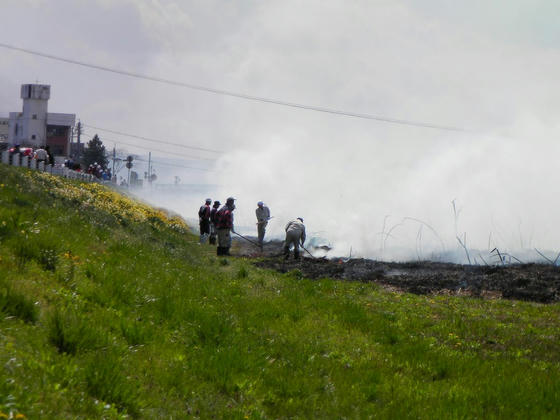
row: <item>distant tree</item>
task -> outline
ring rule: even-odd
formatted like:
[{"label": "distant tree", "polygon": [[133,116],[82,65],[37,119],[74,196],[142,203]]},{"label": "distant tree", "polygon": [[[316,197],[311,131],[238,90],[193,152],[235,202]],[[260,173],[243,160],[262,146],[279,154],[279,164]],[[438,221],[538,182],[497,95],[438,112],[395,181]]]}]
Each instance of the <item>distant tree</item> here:
[{"label": "distant tree", "polygon": [[87,146],[84,150],[82,155],[81,164],[87,168],[91,164],[96,163],[100,165],[105,169],[107,167],[108,161],[106,155],[106,151],[105,147],[97,134],[87,143]]}]

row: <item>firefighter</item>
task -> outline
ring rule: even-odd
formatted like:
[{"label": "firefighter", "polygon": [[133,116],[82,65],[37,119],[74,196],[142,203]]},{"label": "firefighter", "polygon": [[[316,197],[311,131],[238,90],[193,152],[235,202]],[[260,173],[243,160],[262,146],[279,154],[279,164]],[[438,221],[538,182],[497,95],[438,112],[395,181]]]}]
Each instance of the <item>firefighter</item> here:
[{"label": "firefighter", "polygon": [[258,242],[262,249],[267,224],[270,217],[270,211],[268,207],[264,205],[262,201],[257,202],[257,209],[255,210],[257,221],[258,238]]},{"label": "firefighter", "polygon": [[198,214],[199,218],[200,236],[200,244],[204,244],[210,233],[210,214],[211,212],[210,205],[213,201],[209,198],[205,200],[205,204],[200,207]]},{"label": "firefighter", "polygon": [[210,231],[209,244],[214,245],[216,244],[217,238],[217,230],[216,226],[217,222],[217,213],[220,205],[220,201],[214,201],[214,203],[210,213]]},{"label": "firefighter", "polygon": [[287,260],[290,254],[290,247],[293,243],[294,249],[294,257],[297,261],[299,258],[299,246],[304,244],[306,238],[305,227],[303,223],[303,218],[299,217],[295,220],[291,221],[287,224],[285,228],[286,234],[284,245],[284,259]]},{"label": "firefighter", "polygon": [[216,223],[218,239],[217,256],[225,255],[230,255],[231,239],[231,232],[234,232],[234,227],[233,223],[234,219],[233,212],[235,208],[234,199],[233,197],[229,197],[226,202],[226,203],[217,213],[217,225]]}]

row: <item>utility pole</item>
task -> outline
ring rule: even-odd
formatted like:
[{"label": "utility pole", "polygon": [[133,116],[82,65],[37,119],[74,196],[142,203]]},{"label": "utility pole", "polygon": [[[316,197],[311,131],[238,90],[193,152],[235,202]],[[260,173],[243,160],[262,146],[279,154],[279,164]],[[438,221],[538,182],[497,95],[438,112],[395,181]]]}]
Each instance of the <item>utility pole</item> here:
[{"label": "utility pole", "polygon": [[80,163],[80,150],[81,128],[81,123],[82,122],[78,121],[77,128],[77,162]]},{"label": "utility pole", "polygon": [[150,187],[152,182],[151,171],[151,152],[149,152],[148,170],[148,180]]},{"label": "utility pole", "polygon": [[115,143],[113,150],[113,156],[112,171],[111,173],[112,177],[115,176],[115,169],[116,151],[116,145]]},{"label": "utility pole", "polygon": [[[70,141],[70,148],[68,152],[68,156],[73,160],[74,159],[74,155],[72,152],[73,147],[74,143],[74,127],[71,127],[70,130],[71,130]],[[45,140],[45,145],[46,143],[46,138]]]}]

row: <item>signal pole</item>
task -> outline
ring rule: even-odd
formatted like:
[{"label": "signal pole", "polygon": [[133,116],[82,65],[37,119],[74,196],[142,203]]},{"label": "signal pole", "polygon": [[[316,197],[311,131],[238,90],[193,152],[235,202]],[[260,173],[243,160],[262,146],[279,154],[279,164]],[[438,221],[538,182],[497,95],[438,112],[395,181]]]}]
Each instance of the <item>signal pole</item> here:
[{"label": "signal pole", "polygon": [[128,183],[127,187],[130,188],[130,173],[132,166],[133,168],[132,160],[133,162],[133,157],[134,156],[130,155],[127,157],[127,161],[126,166],[128,170]]}]

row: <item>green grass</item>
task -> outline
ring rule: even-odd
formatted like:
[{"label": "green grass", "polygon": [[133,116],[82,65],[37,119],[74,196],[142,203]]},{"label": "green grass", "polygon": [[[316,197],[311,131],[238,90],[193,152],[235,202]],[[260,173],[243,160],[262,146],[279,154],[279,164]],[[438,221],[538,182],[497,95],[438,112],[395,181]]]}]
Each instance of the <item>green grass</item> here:
[{"label": "green grass", "polygon": [[216,258],[212,248],[197,246],[197,237],[185,231],[179,222],[102,191],[0,164],[0,367],[0,416],[21,414],[29,418],[243,418],[258,419],[295,418],[556,418],[560,417],[560,306],[511,301],[389,293],[375,284],[305,279],[298,270],[284,274],[258,269],[242,258]]}]

